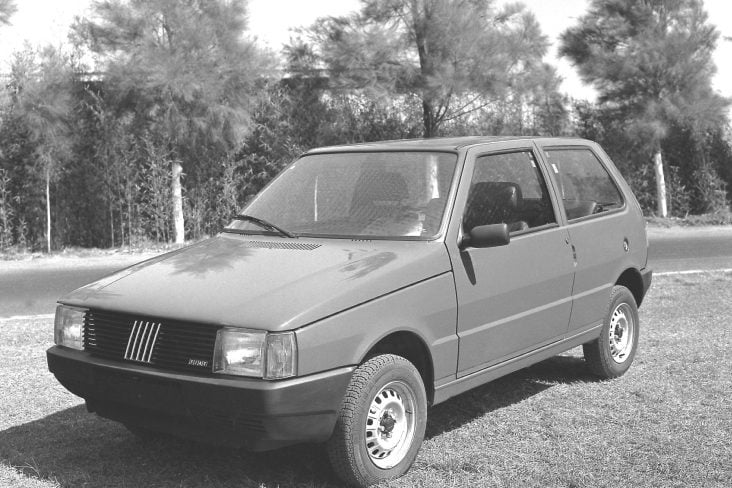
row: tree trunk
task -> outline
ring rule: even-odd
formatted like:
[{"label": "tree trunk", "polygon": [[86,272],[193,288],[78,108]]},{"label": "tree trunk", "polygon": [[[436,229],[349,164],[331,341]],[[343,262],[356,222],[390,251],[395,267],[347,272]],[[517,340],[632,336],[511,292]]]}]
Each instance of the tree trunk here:
[{"label": "tree trunk", "polygon": [[179,161],[173,161],[172,166],[172,192],[173,214],[175,241],[176,244],[182,244],[185,242],[184,229],[183,201],[182,196],[182,187],[181,183],[182,167]]},{"label": "tree trunk", "polygon": [[51,221],[50,198],[50,171],[48,168],[46,171],[46,217],[47,221],[46,229],[47,251],[49,254],[51,251]]},{"label": "tree trunk", "polygon": [[668,217],[665,179],[664,176],[663,163],[661,151],[657,150],[653,157],[656,181],[657,199],[657,212],[660,217],[664,218]]},{"label": "tree trunk", "polygon": [[[110,227],[111,243],[111,247],[115,247],[115,240],[114,219],[114,215],[113,202],[110,201],[109,205]],[[111,189],[107,190],[111,193],[113,193]]]},{"label": "tree trunk", "polygon": [[424,25],[428,22],[430,15],[429,9],[425,5],[425,19],[424,24],[420,25],[414,24],[414,32],[418,53],[420,65],[420,72],[422,79],[422,93],[421,93],[423,112],[423,123],[424,127],[423,138],[431,138],[435,136],[436,130],[436,126],[435,113],[432,94],[430,93],[429,82],[434,73],[434,67],[432,58],[430,56],[430,45],[428,45],[427,38]]},{"label": "tree trunk", "polygon": [[432,107],[431,102],[423,99],[423,123],[424,127],[423,136],[425,138],[430,138],[434,137],[434,125],[434,113]]}]

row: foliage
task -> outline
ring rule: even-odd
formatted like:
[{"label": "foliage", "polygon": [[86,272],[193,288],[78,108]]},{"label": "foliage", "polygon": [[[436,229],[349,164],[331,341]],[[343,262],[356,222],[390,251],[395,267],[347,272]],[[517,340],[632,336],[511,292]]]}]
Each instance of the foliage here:
[{"label": "foliage", "polygon": [[245,29],[246,11],[243,2],[204,1],[141,0],[119,1],[97,0],[92,5],[98,20],[81,20],[75,27],[76,33],[87,42],[92,51],[104,58],[105,83],[111,87],[121,110],[132,111],[140,124],[154,131],[174,150],[178,151],[201,143],[219,145],[224,152],[237,145],[248,122],[247,106],[258,77],[269,62],[253,43],[242,38],[240,33]]},{"label": "foliage", "polygon": [[[63,53],[51,47],[39,50],[28,48],[16,54],[9,77],[7,103],[4,111],[2,133],[8,143],[0,157],[0,166],[8,171],[7,177],[21,186],[10,189],[16,200],[16,217],[24,220],[15,224],[21,231],[17,238],[27,240],[29,230],[33,248],[39,244],[45,225],[46,249],[51,250],[51,215],[50,186],[57,178],[62,166],[70,153],[69,115],[71,111],[72,102],[69,91],[72,82],[69,58]],[[46,216],[37,210],[46,206]]]},{"label": "foliage", "polygon": [[[74,242],[78,245],[95,246],[135,245],[145,237],[143,217],[140,208],[142,200],[143,169],[146,162],[145,141],[144,134],[137,134],[131,115],[118,116],[115,107],[105,99],[101,86],[97,83],[86,83],[77,90],[77,95],[81,101],[77,115],[77,126],[75,132],[78,136],[75,152],[80,156],[76,159],[81,175],[71,177],[65,184],[72,185],[84,178],[84,174],[93,174],[99,191],[92,195],[85,196],[85,200],[101,199],[95,205],[98,215],[94,222],[104,222],[104,228],[95,228],[84,242]],[[84,186],[88,188],[90,184],[85,182]],[[74,204],[73,209],[80,205]]]},{"label": "foliage", "polygon": [[10,24],[10,19],[17,9],[14,0],[0,0],[0,26]]},{"label": "foliage", "polygon": [[9,189],[10,180],[6,170],[0,168],[0,251],[4,251],[12,246],[14,240],[12,230],[12,225],[11,221],[14,214],[13,203],[13,199]]},{"label": "foliage", "polygon": [[68,57],[51,46],[38,51],[27,49],[16,54],[11,73],[10,87],[12,92],[12,109],[15,114],[23,119],[35,148],[40,171],[52,174],[57,171],[57,163],[68,154],[69,149],[68,116],[71,110],[71,99],[69,90],[71,82],[71,72]]},{"label": "foliage", "polygon": [[297,156],[312,147],[393,139],[414,138],[419,131],[419,121],[416,116],[415,100],[410,98],[397,99],[389,103],[379,103],[360,93],[334,93],[324,89],[318,80],[306,78],[289,78],[282,83],[272,84],[253,113],[253,130],[236,156],[242,163],[241,168],[240,202],[246,201]]},{"label": "foliage", "polygon": [[684,127],[697,147],[703,145],[704,134],[711,130],[718,130],[725,122],[725,110],[728,102],[713,91],[710,80],[716,69],[711,57],[720,33],[709,23],[701,0],[652,0],[641,2],[630,0],[592,0],[587,14],[581,17],[577,25],[563,33],[560,53],[569,58],[578,69],[584,81],[593,84],[598,91],[600,108],[613,112],[613,122],[623,121],[625,134],[643,154],[641,164],[649,164],[651,155],[662,152],[674,126]]},{"label": "foliage", "polygon": [[665,228],[676,227],[695,227],[718,226],[732,226],[732,211],[728,210],[722,210],[711,213],[696,215],[689,215],[685,217],[670,217],[665,219],[654,216],[650,216],[646,218],[647,223],[652,226]]},{"label": "foliage", "polygon": [[[669,125],[668,134],[664,139],[661,146],[665,155],[666,181],[668,189],[670,215],[685,218],[688,214],[724,211],[729,203],[723,189],[730,187],[720,176],[725,168],[732,168],[732,151],[724,139],[724,128],[709,129],[701,140],[694,135],[693,128],[686,125],[674,123]],[[603,146],[628,181],[646,213],[652,213],[655,208],[656,198],[653,171],[644,141],[629,133],[616,108],[576,101],[573,107],[577,135],[597,141]]]},{"label": "foliage", "polygon": [[694,193],[696,206],[693,210],[694,213],[699,214],[711,213],[728,208],[728,201],[726,197],[726,184],[719,178],[710,163],[705,163],[694,170],[691,179],[694,183],[692,190]]},{"label": "foliage", "polygon": [[[483,0],[363,0],[358,12],[349,17],[321,19],[285,47],[285,73],[272,70],[273,57],[246,37],[246,0],[97,0],[90,19],[79,19],[72,32],[77,52],[26,49],[18,53],[7,85],[0,88],[0,252],[45,248],[46,205],[54,221],[53,246],[114,247],[173,241],[175,226],[171,166],[183,165],[185,233],[190,240],[214,234],[260,189],[295,158],[311,147],[436,135],[577,135],[596,140],[607,150],[633,188],[646,211],[653,211],[655,199],[650,157],[656,147],[663,151],[671,215],[688,219],[693,213],[710,212],[723,222],[732,185],[732,136],[723,116],[726,103],[710,91],[708,77],[713,69],[708,55],[717,38],[696,0],[594,1],[578,26],[565,34],[564,50],[571,47],[585,78],[600,87],[600,103],[572,102],[559,91],[559,79],[553,67],[541,62],[547,44],[536,19],[522,7]],[[98,59],[100,72],[78,64],[87,49]]]},{"label": "foliage", "polygon": [[[75,27],[76,34],[97,54],[102,56],[108,93],[118,111],[131,115],[138,130],[145,133],[148,153],[163,157],[170,169],[182,163],[190,179],[202,183],[208,176],[208,169],[203,162],[220,159],[240,145],[250,123],[248,106],[252,103],[259,79],[271,64],[266,54],[241,35],[246,26],[246,10],[244,1],[198,0],[177,1],[173,0],[130,1],[97,0],[92,4],[96,19],[79,21]],[[155,219],[155,237],[168,235],[158,215]],[[173,200],[171,208],[182,213],[182,202]],[[176,228],[176,241],[182,238],[182,228]],[[153,158],[150,164],[157,165],[163,160]],[[156,209],[162,208],[156,200]]]},{"label": "foliage", "polygon": [[498,10],[490,0],[362,0],[360,12],[347,17],[319,19],[305,34],[312,46],[302,43],[292,51],[306,55],[306,59],[298,64],[311,69],[322,63],[335,86],[352,91],[361,90],[373,99],[393,98],[400,95],[416,96],[422,104],[423,135],[428,138],[440,134],[442,127],[461,118],[469,118],[512,93],[519,98],[547,80],[556,79],[555,73],[540,62],[548,44],[534,16],[519,4],[509,4]]}]

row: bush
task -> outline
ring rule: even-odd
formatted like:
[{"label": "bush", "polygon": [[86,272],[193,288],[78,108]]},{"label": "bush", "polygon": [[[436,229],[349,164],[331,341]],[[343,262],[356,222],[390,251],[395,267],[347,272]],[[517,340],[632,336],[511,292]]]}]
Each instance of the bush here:
[{"label": "bush", "polygon": [[5,252],[13,245],[14,241],[13,236],[12,219],[14,212],[12,205],[12,197],[10,193],[10,180],[6,170],[0,168],[0,252]]},{"label": "bush", "polygon": [[694,205],[694,213],[701,214],[723,212],[729,210],[729,203],[727,199],[725,183],[710,164],[704,164],[695,170],[692,177],[693,185],[692,190]]}]

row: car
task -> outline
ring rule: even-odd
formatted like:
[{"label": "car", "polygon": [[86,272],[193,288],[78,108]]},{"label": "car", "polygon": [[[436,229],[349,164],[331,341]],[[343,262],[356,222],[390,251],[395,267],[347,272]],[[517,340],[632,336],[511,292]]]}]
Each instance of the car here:
[{"label": "car", "polygon": [[55,315],[55,345],[46,352],[49,369],[63,386],[85,400],[89,411],[124,424],[137,434],[165,433],[254,450],[266,450],[297,443],[324,443],[335,474],[352,486],[366,486],[403,475],[414,462],[424,437],[428,408],[487,382],[581,345],[588,368],[601,379],[618,378],[628,370],[639,347],[638,309],[652,281],[643,211],[623,178],[599,144],[578,138],[508,137],[463,137],[379,142],[313,149],[305,153],[268,184],[219,235],[122,270],[60,298]]}]

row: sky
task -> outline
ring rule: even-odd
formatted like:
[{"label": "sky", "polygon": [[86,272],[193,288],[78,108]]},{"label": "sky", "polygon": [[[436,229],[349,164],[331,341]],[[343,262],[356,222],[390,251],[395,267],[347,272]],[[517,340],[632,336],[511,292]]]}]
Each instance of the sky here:
[{"label": "sky", "polygon": [[[65,42],[69,27],[75,16],[87,15],[91,0],[16,0],[17,11],[11,19],[11,26],[0,27],[0,73],[8,73],[13,52],[22,48],[26,41],[35,46],[48,44],[59,45]],[[291,29],[310,25],[318,17],[332,15],[344,15],[356,9],[359,4],[358,0],[249,0],[249,32],[276,52],[280,51],[282,43],[287,42],[291,34]],[[559,35],[567,28],[575,24],[587,7],[587,0],[522,0],[528,9],[534,12],[551,44],[550,50],[545,60],[556,67],[563,78],[562,91],[575,98],[594,99],[593,89],[582,83],[577,74],[567,60],[556,56]],[[717,26],[721,34],[715,57],[718,72],[713,81],[715,89],[724,96],[732,98],[732,40],[724,41],[725,36],[732,39],[732,0],[705,0],[704,4],[709,16],[709,21]],[[500,4],[508,0],[499,0]]]}]

